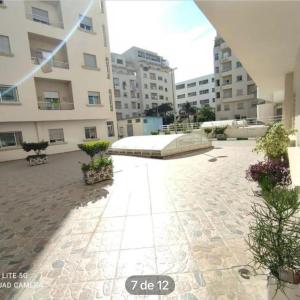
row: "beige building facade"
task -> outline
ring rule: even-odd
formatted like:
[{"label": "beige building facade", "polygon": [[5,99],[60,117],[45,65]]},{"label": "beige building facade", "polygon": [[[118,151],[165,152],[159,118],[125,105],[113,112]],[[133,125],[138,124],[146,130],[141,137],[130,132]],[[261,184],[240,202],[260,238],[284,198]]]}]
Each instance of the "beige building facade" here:
[{"label": "beige building facade", "polygon": [[78,144],[91,139],[107,139],[114,140],[116,136],[116,122],[114,108],[114,101],[107,27],[104,1],[88,0],[77,1],[75,6],[72,0],[56,1],[2,1],[0,8],[0,161],[24,158],[27,154],[21,148],[22,141],[30,142],[49,141],[50,145],[46,153],[57,153],[76,150]]}]

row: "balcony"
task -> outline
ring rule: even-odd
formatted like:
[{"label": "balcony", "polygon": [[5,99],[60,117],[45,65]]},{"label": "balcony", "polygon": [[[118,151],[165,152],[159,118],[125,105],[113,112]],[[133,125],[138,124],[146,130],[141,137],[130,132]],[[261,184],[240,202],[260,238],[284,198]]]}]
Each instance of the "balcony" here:
[{"label": "balcony", "polygon": [[37,22],[43,24],[60,28],[64,28],[61,9],[59,1],[42,1],[37,0],[33,1],[25,1],[25,10],[26,18],[35,22]]},{"label": "balcony", "polygon": [[61,45],[62,41],[57,39],[51,38],[45,36],[29,33],[28,36],[31,54],[31,59],[33,64],[37,64],[38,65],[42,63],[47,60],[50,67],[58,68],[69,69],[68,57],[65,43],[54,56],[53,53],[57,47]]},{"label": "balcony", "polygon": [[71,81],[58,80],[39,78],[34,79],[36,89],[38,106],[38,110],[74,110],[74,104],[73,99]]}]

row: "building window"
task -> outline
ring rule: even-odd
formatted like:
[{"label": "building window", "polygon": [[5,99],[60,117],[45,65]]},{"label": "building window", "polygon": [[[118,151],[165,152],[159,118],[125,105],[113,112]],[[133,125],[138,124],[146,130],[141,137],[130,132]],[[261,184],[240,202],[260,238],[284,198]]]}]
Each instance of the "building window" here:
[{"label": "building window", "polygon": [[120,90],[118,89],[114,89],[114,94],[116,98],[117,96],[117,98],[121,96],[120,94]]},{"label": "building window", "polygon": [[109,97],[110,111],[113,111],[113,100],[112,91],[113,90],[109,89]]},{"label": "building window", "polygon": [[147,94],[145,94],[145,99],[149,99],[149,95]]},{"label": "building window", "polygon": [[122,109],[122,106],[121,101],[115,101],[115,108],[118,109]]},{"label": "building window", "polygon": [[158,80],[162,81],[164,79],[160,76],[158,76]]},{"label": "building window", "polygon": [[159,99],[162,100],[164,100],[164,96],[163,95],[159,95]]},{"label": "building window", "polygon": [[224,104],[224,111],[229,111],[230,109],[230,105],[228,104]]},{"label": "building window", "polygon": [[11,55],[11,50],[10,45],[9,38],[8,36],[0,35],[0,55],[2,54],[7,55]]},{"label": "building window", "polygon": [[60,129],[50,129],[48,130],[49,134],[49,137],[50,143],[59,143],[64,142],[64,133],[62,128],[58,128]]},{"label": "building window", "polygon": [[177,95],[177,99],[181,99],[186,97],[186,95],[184,94],[179,94],[181,95]]},{"label": "building window", "polygon": [[212,88],[212,92],[215,92],[215,88]]},{"label": "building window", "polygon": [[232,96],[232,89],[224,89],[223,92],[223,98],[231,98]]},{"label": "building window", "polygon": [[219,67],[215,67],[215,73],[219,73]]},{"label": "building window", "polygon": [[114,129],[114,125],[113,121],[108,121],[107,124],[108,137],[114,137],[115,135]]},{"label": "building window", "polygon": [[86,16],[80,15],[79,14],[80,22],[80,28],[88,32],[92,32],[93,30],[92,18]]},{"label": "building window", "polygon": [[148,84],[145,83],[144,86],[145,89],[148,89]]},{"label": "building window", "polygon": [[127,109],[128,109],[128,103],[124,103],[124,108]]},{"label": "building window", "polygon": [[156,80],[156,74],[154,73],[150,73],[150,79],[152,80]]},{"label": "building window", "polygon": [[157,100],[158,98],[157,93],[151,93],[151,99],[153,100]]},{"label": "building window", "polygon": [[118,112],[116,114],[117,120],[121,120],[122,118],[122,113]]},{"label": "building window", "polygon": [[226,72],[231,70],[232,68],[232,62],[230,61],[228,62],[226,62],[222,64],[222,72]]},{"label": "building window", "polygon": [[237,103],[237,109],[240,110],[244,109],[244,104],[242,101],[241,103]]},{"label": "building window", "polygon": [[163,90],[163,86],[159,86],[158,88],[159,90]]},{"label": "building window", "polygon": [[247,94],[250,95],[255,95],[256,93],[256,89],[257,91],[256,86],[255,84],[251,84],[247,86]]},{"label": "building window", "polygon": [[165,92],[169,91],[168,90],[168,88],[165,88]]},{"label": "building window", "polygon": [[84,65],[91,68],[97,68],[97,64],[96,55],[94,55],[85,53],[83,54],[84,56]]},{"label": "building window", "polygon": [[243,80],[243,76],[242,75],[238,75],[236,78],[236,81],[239,82]]},{"label": "building window", "polygon": [[164,82],[167,83],[168,82],[167,79],[164,79]]},{"label": "building window", "polygon": [[123,95],[124,98],[127,98],[128,96],[127,92],[124,92]]},{"label": "building window", "polygon": [[188,92],[188,97],[192,97],[197,95],[197,92],[190,92],[189,94]]},{"label": "building window", "polygon": [[216,97],[217,99],[220,98],[220,92],[216,92]]},{"label": "building window", "polygon": [[118,59],[117,58],[116,63],[119,64],[123,65],[123,60],[122,59]]},{"label": "building window", "polygon": [[157,87],[156,83],[150,83],[150,89],[157,89]]},{"label": "building window", "polygon": [[135,121],[136,123],[140,123],[140,119],[136,119]]},{"label": "building window", "polygon": [[97,105],[101,103],[100,100],[100,93],[98,92],[89,91],[88,94],[88,100],[90,105]]},{"label": "building window", "polygon": [[228,75],[230,76],[226,76],[222,78],[223,81],[223,85],[227,85],[232,84],[232,75]]},{"label": "building window", "polygon": [[48,11],[33,7],[32,8],[32,20],[38,22],[45,24],[49,24],[49,18]]},{"label": "building window", "polygon": [[120,83],[119,78],[113,78],[113,83],[114,87],[120,86],[119,85]]},{"label": "building window", "polygon": [[131,105],[132,109],[136,109],[136,102],[131,102]]},{"label": "building window", "polygon": [[199,81],[199,85],[209,84],[208,83],[208,79],[203,80]]},{"label": "building window", "polygon": [[236,68],[238,68],[242,67],[242,65],[240,61],[239,61],[237,62],[236,63]]},{"label": "building window", "polygon": [[106,63],[107,75],[107,79],[110,79],[110,68],[109,59],[110,58],[106,57]]},{"label": "building window", "polygon": [[19,102],[17,90],[17,88],[13,86],[0,85],[0,103],[6,103]]},{"label": "building window", "polygon": [[130,97],[132,98],[136,98],[136,96],[135,91],[131,90],[130,93]]},{"label": "building window", "polygon": [[102,25],[102,29],[103,39],[103,43],[104,47],[107,47],[107,38],[106,29],[105,25]]},{"label": "building window", "polygon": [[137,108],[140,109],[141,105],[140,107],[140,103],[137,103]]},{"label": "building window", "polygon": [[205,100],[200,100],[200,104],[203,106],[210,104],[209,103],[209,99],[203,99]]},{"label": "building window", "polygon": [[199,93],[200,95],[204,94],[208,94],[209,93],[209,89],[204,89],[206,90],[200,90]]},{"label": "building window", "polygon": [[196,86],[196,82],[192,82],[192,83],[187,84],[187,88],[195,87]]},{"label": "building window", "polygon": [[215,61],[219,60],[219,53],[215,53],[214,57]]},{"label": "building window", "polygon": [[217,111],[221,111],[221,105],[217,105]]},{"label": "building window", "polygon": [[97,139],[97,132],[96,127],[85,127],[85,138],[88,139]]},{"label": "building window", "polygon": [[21,146],[21,145],[23,141],[22,136],[22,132],[20,131],[17,131],[13,132],[0,132],[0,148],[13,147]]}]

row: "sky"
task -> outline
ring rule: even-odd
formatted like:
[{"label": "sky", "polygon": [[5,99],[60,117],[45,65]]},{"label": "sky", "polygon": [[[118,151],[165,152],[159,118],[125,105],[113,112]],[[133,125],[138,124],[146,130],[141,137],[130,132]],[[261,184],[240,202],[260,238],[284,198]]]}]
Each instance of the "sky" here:
[{"label": "sky", "polygon": [[106,0],[110,43],[111,51],[120,54],[133,46],[143,48],[157,53],[169,61],[171,68],[178,68],[175,72],[175,81],[177,82],[213,73],[213,43],[216,35],[216,31],[196,5],[193,0]]}]

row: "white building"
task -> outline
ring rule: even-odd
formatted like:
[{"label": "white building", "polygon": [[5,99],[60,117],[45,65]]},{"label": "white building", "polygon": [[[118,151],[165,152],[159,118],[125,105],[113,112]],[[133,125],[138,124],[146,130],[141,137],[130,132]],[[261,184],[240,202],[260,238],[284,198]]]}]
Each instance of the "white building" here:
[{"label": "white building", "polygon": [[256,85],[232,50],[221,36],[217,36],[215,40],[214,49],[215,86],[216,98],[216,119],[220,120],[250,118],[257,118],[257,90]]},{"label": "white building", "polygon": [[132,47],[120,55],[116,54],[112,54],[113,66],[114,88],[116,104],[117,118],[121,119],[143,115],[145,110],[152,108],[154,108],[163,103],[174,103],[175,94],[174,90],[175,88],[173,71],[169,66],[167,61],[156,53],[143,49],[135,47]]},{"label": "white building", "polygon": [[189,102],[193,106],[199,108],[206,106],[215,107],[215,85],[214,74],[211,74],[203,76],[176,83],[176,110],[179,111],[184,103]]},{"label": "white building", "polygon": [[30,142],[45,141],[51,142],[46,153],[59,153],[78,149],[77,144],[90,139],[100,138],[114,140],[117,132],[113,100],[113,89],[110,63],[110,51],[108,41],[107,24],[104,1],[88,0],[77,1],[75,6],[71,1],[51,1],[1,1],[0,6],[0,155],[0,161],[22,158],[28,155],[21,148],[22,141]]}]

